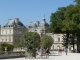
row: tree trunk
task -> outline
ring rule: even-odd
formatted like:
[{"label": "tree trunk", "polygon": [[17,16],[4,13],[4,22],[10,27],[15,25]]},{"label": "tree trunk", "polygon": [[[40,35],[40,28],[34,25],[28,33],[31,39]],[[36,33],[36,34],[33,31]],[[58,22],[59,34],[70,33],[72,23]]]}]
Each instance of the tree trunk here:
[{"label": "tree trunk", "polygon": [[74,50],[75,38],[75,32],[71,33],[73,34],[72,36],[72,40],[73,42],[72,41],[73,49]]},{"label": "tree trunk", "polygon": [[80,54],[80,33],[77,33],[77,50]]},{"label": "tree trunk", "polygon": [[67,36],[66,41],[66,45],[68,48],[69,36],[69,31],[66,32],[66,38]]}]

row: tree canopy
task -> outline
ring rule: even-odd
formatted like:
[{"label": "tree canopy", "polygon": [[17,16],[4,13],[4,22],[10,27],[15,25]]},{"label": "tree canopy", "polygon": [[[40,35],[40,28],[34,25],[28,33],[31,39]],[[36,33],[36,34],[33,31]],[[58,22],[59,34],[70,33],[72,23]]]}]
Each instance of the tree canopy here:
[{"label": "tree canopy", "polygon": [[62,29],[62,22],[65,18],[64,14],[66,10],[66,7],[59,7],[61,8],[57,8],[59,9],[54,13],[51,14],[50,19],[50,28],[51,32],[56,33],[61,33],[62,32],[61,27]]},{"label": "tree canopy", "polygon": [[77,3],[75,4],[80,4],[80,0],[75,0],[73,1]]},{"label": "tree canopy", "polygon": [[40,43],[41,47],[42,47],[46,49],[47,47],[50,48],[52,46],[53,42],[54,42],[52,37],[47,35],[43,35],[41,38],[41,45]]},{"label": "tree canopy", "polygon": [[54,33],[62,33],[66,34],[66,38],[67,36],[66,41],[66,45],[68,45],[70,36],[71,33],[74,38],[71,40],[73,40],[73,44],[74,46],[74,41],[75,37],[77,37],[77,41],[79,41],[79,38],[78,38],[80,34],[80,0],[75,0],[73,1],[77,3],[75,4],[71,4],[65,7],[59,7],[56,12],[52,13],[50,17],[50,31]]},{"label": "tree canopy", "polygon": [[21,45],[28,48],[35,48],[39,47],[40,43],[40,37],[38,33],[34,32],[26,32],[22,37],[21,41]]}]

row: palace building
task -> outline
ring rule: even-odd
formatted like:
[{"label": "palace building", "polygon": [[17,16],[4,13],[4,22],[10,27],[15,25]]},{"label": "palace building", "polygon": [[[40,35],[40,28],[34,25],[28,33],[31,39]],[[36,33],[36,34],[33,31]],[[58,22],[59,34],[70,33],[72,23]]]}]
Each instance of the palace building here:
[{"label": "palace building", "polygon": [[20,18],[15,18],[14,20],[10,19],[8,19],[8,21],[4,26],[0,28],[0,44],[2,42],[6,42],[11,44],[15,44],[19,43],[22,35],[26,32],[38,32],[36,33],[40,34],[41,37],[42,34],[46,34],[52,37],[54,41],[54,42],[51,48],[53,49],[57,49],[57,47],[62,47],[62,42],[63,44],[62,40],[63,41],[62,37],[63,39],[63,34],[56,34],[50,33],[46,30],[49,26],[50,25],[46,22],[45,15],[42,22],[36,21],[35,23],[31,22],[30,23],[30,24],[25,26],[19,19]]},{"label": "palace building", "polygon": [[15,18],[14,20],[10,19],[8,19],[8,23],[6,24],[2,27],[1,28],[0,41],[1,42],[6,42],[11,44],[15,44],[19,42],[20,41],[20,37],[23,36],[21,35],[27,31],[26,27],[21,23],[23,22],[20,22],[19,18]]}]

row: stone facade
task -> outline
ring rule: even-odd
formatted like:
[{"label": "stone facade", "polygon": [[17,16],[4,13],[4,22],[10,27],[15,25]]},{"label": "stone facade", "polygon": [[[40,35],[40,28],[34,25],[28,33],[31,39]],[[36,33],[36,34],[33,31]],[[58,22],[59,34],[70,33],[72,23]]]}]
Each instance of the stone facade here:
[{"label": "stone facade", "polygon": [[16,44],[21,41],[20,40],[20,39],[23,33],[27,31],[26,27],[21,23],[23,22],[20,22],[18,18],[14,18],[16,19],[14,20],[9,19],[8,23],[2,27],[1,28],[0,42],[6,42],[12,44]]},{"label": "stone facade", "polygon": [[63,48],[63,44],[62,46],[63,40],[63,36],[65,35],[61,34],[56,34],[48,33],[46,34],[52,37],[54,41],[52,46],[51,49],[58,49],[58,47],[59,47]]}]

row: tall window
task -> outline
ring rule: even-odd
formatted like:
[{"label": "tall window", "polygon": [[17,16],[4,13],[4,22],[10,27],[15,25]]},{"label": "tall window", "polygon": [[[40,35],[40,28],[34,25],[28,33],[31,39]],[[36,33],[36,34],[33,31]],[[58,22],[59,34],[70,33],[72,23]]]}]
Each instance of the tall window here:
[{"label": "tall window", "polygon": [[11,38],[9,38],[9,42],[11,42]]},{"label": "tall window", "polygon": [[2,34],[4,34],[4,30],[2,30]]},{"label": "tall window", "polygon": [[4,42],[4,39],[2,39],[2,42]]},{"label": "tall window", "polygon": [[52,45],[52,49],[54,49],[54,45]]},{"label": "tall window", "polygon": [[9,31],[11,35],[11,30],[9,30]]},{"label": "tall window", "polygon": [[7,37],[6,40],[5,42],[7,42]]},{"label": "tall window", "polygon": [[6,29],[6,33],[7,35],[7,31]]},{"label": "tall window", "polygon": [[60,42],[60,37],[58,37],[58,42]]}]

